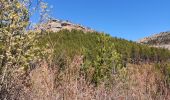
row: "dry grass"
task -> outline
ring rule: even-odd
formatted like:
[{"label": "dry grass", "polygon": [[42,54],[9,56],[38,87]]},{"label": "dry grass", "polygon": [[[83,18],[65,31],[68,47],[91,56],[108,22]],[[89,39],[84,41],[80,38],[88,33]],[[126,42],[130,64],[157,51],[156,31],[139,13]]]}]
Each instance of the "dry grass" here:
[{"label": "dry grass", "polygon": [[[50,66],[46,63],[44,62],[40,64],[36,68],[26,75],[18,77],[15,78],[15,82],[14,80],[12,85],[8,92],[10,98],[7,100],[64,100],[166,100],[170,99],[169,90],[166,85],[165,78],[153,65],[134,65],[130,64],[125,68],[121,69],[119,73],[114,75],[113,74],[112,80],[106,81],[102,83],[97,87],[96,87],[92,84],[86,80],[81,69],[81,65],[83,62],[82,57],[78,56],[76,56],[72,62],[67,66],[65,70],[61,71],[59,71],[59,67],[57,66]],[[106,85],[107,82],[110,85]]]}]

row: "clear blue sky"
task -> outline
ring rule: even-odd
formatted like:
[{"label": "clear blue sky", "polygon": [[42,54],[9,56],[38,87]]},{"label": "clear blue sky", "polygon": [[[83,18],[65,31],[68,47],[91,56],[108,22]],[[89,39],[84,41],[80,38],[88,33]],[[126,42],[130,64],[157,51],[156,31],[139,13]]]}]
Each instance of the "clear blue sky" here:
[{"label": "clear blue sky", "polygon": [[[111,36],[114,36],[124,38],[130,40],[134,40],[134,41],[147,36],[164,31],[169,31],[170,29],[170,0],[44,0],[48,3],[54,7],[51,11],[51,15],[55,18],[57,18],[65,20],[69,20],[75,23],[78,23],[92,28],[99,31],[105,32],[111,34]],[[31,19],[34,21],[38,19],[35,17]]]}]

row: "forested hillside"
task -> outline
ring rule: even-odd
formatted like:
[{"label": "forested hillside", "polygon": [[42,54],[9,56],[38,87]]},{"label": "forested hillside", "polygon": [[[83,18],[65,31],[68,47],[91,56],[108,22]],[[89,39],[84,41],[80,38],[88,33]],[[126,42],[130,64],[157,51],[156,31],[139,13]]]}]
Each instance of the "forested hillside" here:
[{"label": "forested hillside", "polygon": [[[38,25],[38,29],[30,28],[30,21],[32,13],[34,11],[40,15],[40,23],[42,25],[49,21],[47,11],[48,13],[48,5],[42,0],[37,0],[37,4],[33,10],[32,6],[32,0],[0,0],[0,100],[169,100],[170,96],[170,51],[166,49],[152,47],[146,44],[141,44],[123,39],[114,37],[104,33],[97,32],[88,28],[76,24],[65,22],[52,24],[47,25],[51,27],[42,27]],[[69,30],[62,30],[67,29]]]},{"label": "forested hillside", "polygon": [[115,50],[122,55],[122,58],[124,62],[129,63],[146,63],[161,62],[169,60],[170,56],[170,51],[166,49],[157,48],[151,47],[148,45],[142,45],[138,43],[134,42],[119,38],[109,36],[110,35],[105,35],[110,37],[109,38],[109,42],[103,43],[104,42],[99,43],[99,40],[103,38],[99,37],[103,34],[101,33],[94,32],[90,32],[84,33],[83,31],[71,30],[73,31],[63,30],[61,31],[56,33],[54,32],[50,32],[42,38],[41,37],[40,43],[42,46],[47,42],[51,41],[55,46],[55,52],[56,56],[58,56],[62,54],[69,55],[67,56],[73,57],[76,55],[82,54],[83,56],[84,50],[89,51],[91,56],[94,57],[97,51],[101,45],[106,45],[110,43],[110,42],[113,43],[114,47]]}]

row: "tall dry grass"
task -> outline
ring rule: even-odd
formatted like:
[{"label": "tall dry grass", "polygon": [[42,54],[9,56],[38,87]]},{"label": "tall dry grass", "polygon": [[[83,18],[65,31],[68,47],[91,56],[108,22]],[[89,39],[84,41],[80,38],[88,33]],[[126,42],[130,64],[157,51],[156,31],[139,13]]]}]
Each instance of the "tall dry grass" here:
[{"label": "tall dry grass", "polygon": [[[45,62],[40,63],[36,68],[26,74],[16,77],[13,82],[11,87],[7,93],[9,94],[8,100],[64,100],[170,100],[169,89],[167,88],[167,84],[165,80],[165,76],[151,64],[139,65],[134,65],[130,64],[125,68],[121,69],[117,74],[113,74],[112,79],[103,82],[97,87],[89,81],[87,81],[87,76],[86,78],[81,69],[83,62],[83,57],[77,55],[73,60],[66,65],[64,70],[61,70],[58,65],[50,66]],[[89,74],[93,74],[90,71]]]}]

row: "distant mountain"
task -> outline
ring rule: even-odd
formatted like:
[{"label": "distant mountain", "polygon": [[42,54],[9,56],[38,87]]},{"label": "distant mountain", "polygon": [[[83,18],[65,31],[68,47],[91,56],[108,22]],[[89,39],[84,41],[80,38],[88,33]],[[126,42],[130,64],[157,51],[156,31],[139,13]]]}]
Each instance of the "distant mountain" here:
[{"label": "distant mountain", "polygon": [[170,31],[166,32],[162,32],[158,34],[156,34],[152,36],[144,38],[136,42],[139,42],[137,43],[147,44],[151,45],[155,47],[159,47],[166,48],[170,50]]},{"label": "distant mountain", "polygon": [[46,30],[50,31],[57,32],[64,29],[70,30],[70,31],[74,29],[77,30],[82,30],[84,32],[94,32],[94,30],[88,27],[82,26],[84,25],[76,24],[75,24],[67,20],[66,21],[62,20],[54,19],[49,20],[48,22],[41,24],[36,27],[35,26],[35,30]]}]

